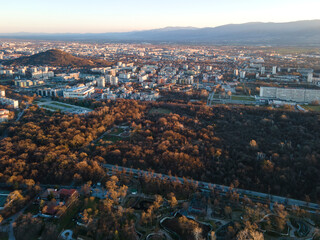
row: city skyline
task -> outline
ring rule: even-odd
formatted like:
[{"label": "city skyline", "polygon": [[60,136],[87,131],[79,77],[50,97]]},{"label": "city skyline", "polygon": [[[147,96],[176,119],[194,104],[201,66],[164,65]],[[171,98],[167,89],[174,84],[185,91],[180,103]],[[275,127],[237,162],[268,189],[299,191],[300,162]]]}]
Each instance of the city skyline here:
[{"label": "city skyline", "polygon": [[[242,1],[228,0],[222,3],[217,1],[201,0],[196,6],[193,1],[174,1],[165,0],[160,3],[156,3],[144,0],[140,0],[135,2],[125,0],[121,2],[113,2],[98,0],[91,1],[90,5],[84,1],[77,1],[71,0],[66,3],[60,0],[54,2],[34,0],[26,2],[19,0],[2,3],[3,12],[0,17],[0,33],[32,32],[33,33],[87,33],[122,32],[144,30],[162,28],[172,26],[177,26],[182,27],[189,26],[201,28],[204,27],[214,27],[229,24],[237,24],[249,22],[284,22],[319,19],[318,10],[320,6],[320,2],[313,0],[307,0],[303,2],[295,0],[268,1],[268,5],[259,1],[246,0]],[[301,11],[307,7],[308,6],[307,10]]]}]

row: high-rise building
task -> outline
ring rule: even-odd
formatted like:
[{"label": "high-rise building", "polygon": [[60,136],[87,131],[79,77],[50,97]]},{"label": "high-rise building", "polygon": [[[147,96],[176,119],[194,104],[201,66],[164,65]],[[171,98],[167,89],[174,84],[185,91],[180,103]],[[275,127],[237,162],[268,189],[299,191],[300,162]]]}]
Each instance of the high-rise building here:
[{"label": "high-rise building", "polygon": [[118,85],[118,77],[112,77],[111,81],[111,85]]},{"label": "high-rise building", "polygon": [[240,71],[240,78],[243,79],[245,78],[246,74],[246,72],[244,71]]},{"label": "high-rise building", "polygon": [[22,68],[18,70],[18,74],[22,76],[24,76],[26,73],[24,68]]},{"label": "high-rise building", "polygon": [[308,83],[312,83],[313,81],[313,73],[311,72],[309,72],[307,76],[307,81]]},{"label": "high-rise building", "polygon": [[98,78],[97,81],[97,87],[102,88],[106,87],[105,86],[105,81],[106,83],[104,76],[103,78],[102,76]]}]

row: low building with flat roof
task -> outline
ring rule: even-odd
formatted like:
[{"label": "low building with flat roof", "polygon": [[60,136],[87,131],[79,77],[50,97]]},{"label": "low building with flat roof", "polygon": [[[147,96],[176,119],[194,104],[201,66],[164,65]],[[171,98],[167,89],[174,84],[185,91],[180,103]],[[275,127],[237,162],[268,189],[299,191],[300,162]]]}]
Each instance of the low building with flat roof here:
[{"label": "low building with flat roof", "polygon": [[314,89],[293,88],[287,88],[267,87],[260,87],[260,98],[276,99],[280,100],[297,102],[298,103],[310,103],[314,101],[320,101],[320,90]]}]

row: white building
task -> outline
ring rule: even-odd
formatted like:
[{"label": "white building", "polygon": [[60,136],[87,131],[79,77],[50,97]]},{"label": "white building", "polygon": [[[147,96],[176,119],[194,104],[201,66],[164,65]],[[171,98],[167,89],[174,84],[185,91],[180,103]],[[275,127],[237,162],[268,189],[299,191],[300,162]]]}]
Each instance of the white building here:
[{"label": "white building", "polygon": [[320,99],[320,90],[297,88],[287,88],[267,87],[260,87],[260,97],[265,98],[271,99],[275,99],[287,101],[293,101],[299,103],[310,103],[314,101],[319,101]]},{"label": "white building", "polygon": [[119,73],[119,78],[122,79],[130,79],[130,74],[128,73],[121,73],[120,75]]},{"label": "white building", "polygon": [[4,109],[0,109],[0,123],[3,122],[8,121],[9,117],[9,110]]},{"label": "white building", "polygon": [[313,73],[311,72],[309,72],[307,76],[307,81],[308,83],[312,83],[313,81]]},{"label": "white building", "polygon": [[64,91],[63,92],[63,97],[68,98],[76,98],[83,99],[89,97],[94,91],[94,87],[90,87],[84,86],[83,87],[79,87],[68,89]]},{"label": "white building", "polygon": [[145,76],[140,76],[139,78],[139,82],[143,82],[147,80],[148,80],[148,75],[143,75]]},{"label": "white building", "polygon": [[245,78],[246,74],[246,72],[244,71],[240,71],[240,78],[243,79]]},{"label": "white building", "polygon": [[105,88],[105,78],[101,76],[101,78],[100,76],[97,80],[97,87],[101,88]]},{"label": "white building", "polygon": [[19,68],[18,73],[19,75],[24,76],[26,75],[26,72],[24,68],[20,69]]},{"label": "white building", "polygon": [[44,81],[40,80],[15,80],[14,82],[15,86],[21,87],[21,88],[33,86],[42,85],[44,84]]},{"label": "white building", "polygon": [[35,79],[39,79],[41,78],[46,79],[54,77],[54,72],[52,71],[47,72],[39,71],[37,72],[33,72],[32,74],[32,78]]},{"label": "white building", "polygon": [[112,77],[111,80],[110,84],[113,85],[118,85],[118,80],[119,82],[118,77]]},{"label": "white building", "polygon": [[4,97],[0,97],[0,101],[2,104],[14,106],[12,107],[15,108],[15,109],[19,107],[19,103],[18,100],[15,100]]}]

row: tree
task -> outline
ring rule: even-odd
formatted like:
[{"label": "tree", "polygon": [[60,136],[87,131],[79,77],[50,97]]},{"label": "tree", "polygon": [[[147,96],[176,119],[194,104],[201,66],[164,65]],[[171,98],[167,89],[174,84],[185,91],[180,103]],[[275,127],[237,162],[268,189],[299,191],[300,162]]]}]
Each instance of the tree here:
[{"label": "tree", "polygon": [[177,206],[178,202],[173,192],[172,191],[169,195],[169,197],[168,201],[170,205],[171,208],[173,208]]},{"label": "tree", "polygon": [[263,234],[257,231],[249,230],[247,229],[243,229],[245,230],[240,231],[237,235],[236,239],[239,240],[264,240],[264,238]]},{"label": "tree", "polygon": [[250,146],[253,148],[257,148],[258,146],[257,142],[255,140],[251,140],[250,142]]},{"label": "tree", "polygon": [[210,236],[210,240],[216,240],[216,235],[214,231],[211,231]]},{"label": "tree", "polygon": [[18,205],[25,200],[25,199],[21,193],[21,191],[16,190],[12,192],[8,195],[5,206],[5,208],[9,208],[13,206]]},{"label": "tree", "polygon": [[202,238],[202,229],[199,227],[195,227],[193,230],[193,234],[195,238],[195,240],[204,240],[204,238]]},{"label": "tree", "polygon": [[226,206],[224,210],[226,216],[230,218],[231,218],[231,216],[232,210],[230,206]]}]

